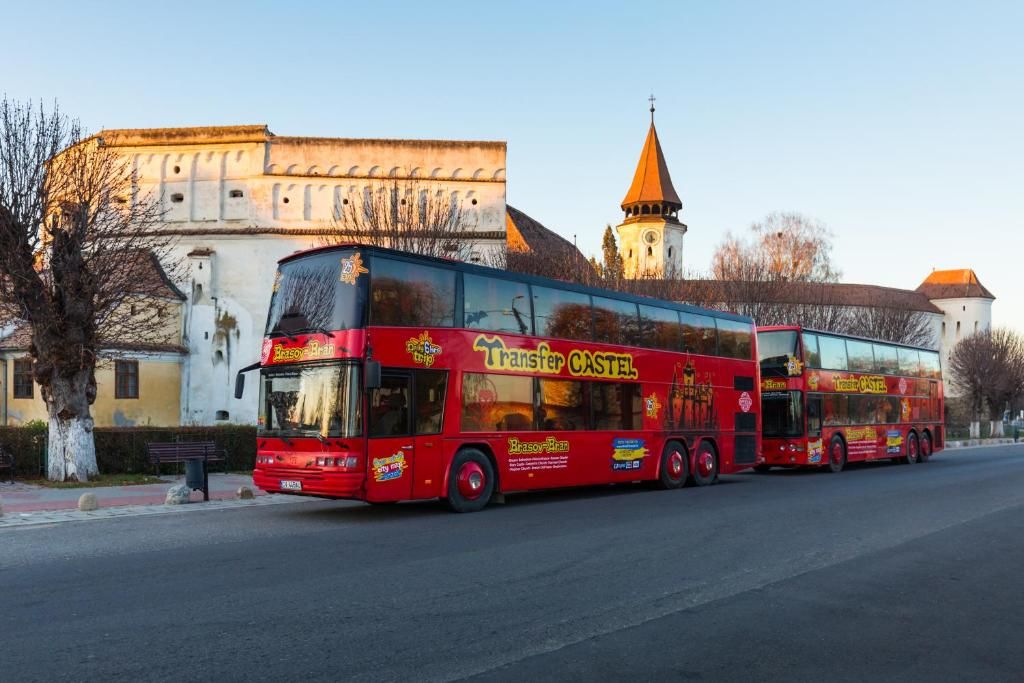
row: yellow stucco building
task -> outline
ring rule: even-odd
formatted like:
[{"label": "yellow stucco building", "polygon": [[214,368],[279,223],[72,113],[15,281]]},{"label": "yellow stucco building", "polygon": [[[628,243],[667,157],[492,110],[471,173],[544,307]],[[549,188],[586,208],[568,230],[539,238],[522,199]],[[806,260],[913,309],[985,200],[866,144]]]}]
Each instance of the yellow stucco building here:
[{"label": "yellow stucco building", "polygon": [[[183,361],[187,352],[182,343],[182,312],[185,296],[166,276],[158,261],[149,254],[150,273],[145,276],[159,278],[158,296],[125,304],[123,315],[141,314],[141,307],[158,308],[155,339],[162,340],[159,344],[112,343],[102,350],[96,371],[97,395],[90,411],[96,427],[177,426],[181,424],[181,381]],[[29,350],[31,339],[28,328],[22,325],[4,330],[0,340],[0,425],[15,426],[38,420],[47,421],[48,417],[40,386],[33,381]]]}]

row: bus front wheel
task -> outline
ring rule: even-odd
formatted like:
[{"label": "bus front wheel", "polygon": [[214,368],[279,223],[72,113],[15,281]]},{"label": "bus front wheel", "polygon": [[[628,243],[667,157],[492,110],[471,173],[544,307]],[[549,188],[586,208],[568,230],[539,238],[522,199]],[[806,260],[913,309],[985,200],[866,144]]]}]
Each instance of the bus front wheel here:
[{"label": "bus front wheel", "polygon": [[837,435],[832,438],[830,445],[829,452],[828,470],[833,473],[840,473],[844,468],[847,461],[846,446],[842,439]]},{"label": "bus front wheel", "polygon": [[488,457],[478,449],[467,449],[458,453],[453,460],[449,472],[446,502],[454,512],[475,512],[483,509],[491,499],[495,486],[495,476],[494,469]]},{"label": "bus front wheel", "polygon": [[695,486],[705,486],[713,484],[717,480],[718,474],[718,459],[713,445],[706,441],[702,441],[699,446],[694,460],[693,469],[690,479]]},{"label": "bus front wheel", "polygon": [[684,445],[676,441],[670,441],[665,444],[661,458],[659,470],[659,486],[664,489],[677,489],[686,482],[688,475],[688,468],[687,464],[688,454]]}]

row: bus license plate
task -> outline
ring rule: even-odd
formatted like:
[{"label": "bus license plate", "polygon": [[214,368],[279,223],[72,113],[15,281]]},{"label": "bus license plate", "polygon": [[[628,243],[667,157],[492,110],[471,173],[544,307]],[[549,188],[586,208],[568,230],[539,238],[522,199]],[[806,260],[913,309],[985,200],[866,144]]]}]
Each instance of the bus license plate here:
[{"label": "bus license plate", "polygon": [[280,488],[287,490],[301,490],[302,488],[301,481],[293,480],[280,480]]}]

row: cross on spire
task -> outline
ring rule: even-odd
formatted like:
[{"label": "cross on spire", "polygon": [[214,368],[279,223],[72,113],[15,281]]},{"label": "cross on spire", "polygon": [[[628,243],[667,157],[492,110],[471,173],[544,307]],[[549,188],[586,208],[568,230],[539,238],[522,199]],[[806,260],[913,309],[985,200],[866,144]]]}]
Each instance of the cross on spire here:
[{"label": "cross on spire", "polygon": [[653,124],[655,108],[655,104],[656,99],[652,92],[649,98],[650,105],[651,119]]}]

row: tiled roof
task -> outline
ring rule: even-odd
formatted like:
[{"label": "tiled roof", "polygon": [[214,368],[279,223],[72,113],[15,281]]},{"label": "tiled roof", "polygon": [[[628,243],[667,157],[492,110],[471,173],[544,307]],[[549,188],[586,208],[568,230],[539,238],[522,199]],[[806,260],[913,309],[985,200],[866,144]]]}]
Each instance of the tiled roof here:
[{"label": "tiled roof", "polygon": [[587,261],[577,247],[564,238],[524,213],[506,203],[506,245],[509,250],[523,252],[536,252],[559,258],[564,258],[566,263],[571,263],[577,259],[585,263]]},{"label": "tiled roof", "polygon": [[622,202],[622,208],[639,203],[667,203],[681,206],[681,201],[673,186],[653,121],[652,122],[630,188]]},{"label": "tiled roof", "polygon": [[31,332],[27,325],[19,324],[6,336],[0,338],[0,351],[27,351],[31,341]]},{"label": "tiled roof", "polygon": [[[697,303],[747,303],[742,300],[756,288],[764,303],[826,305],[845,307],[863,307],[918,311],[942,315],[942,310],[929,301],[928,297],[916,291],[863,284],[799,282],[759,286],[759,283],[709,280],[680,282],[680,289],[685,299],[688,292],[699,293]],[[657,295],[659,285],[657,281],[651,281],[652,294]]]},{"label": "tiled roof", "polygon": [[137,268],[133,271],[137,278],[136,283],[138,287],[135,293],[147,296],[152,296],[182,301],[186,301],[186,296],[170,279],[155,254],[150,251],[138,251],[134,257],[139,261]]},{"label": "tiled roof", "polygon": [[916,290],[930,299],[977,298],[995,299],[994,295],[981,284],[975,272],[971,269],[956,269],[954,270],[936,270],[929,275]]}]

